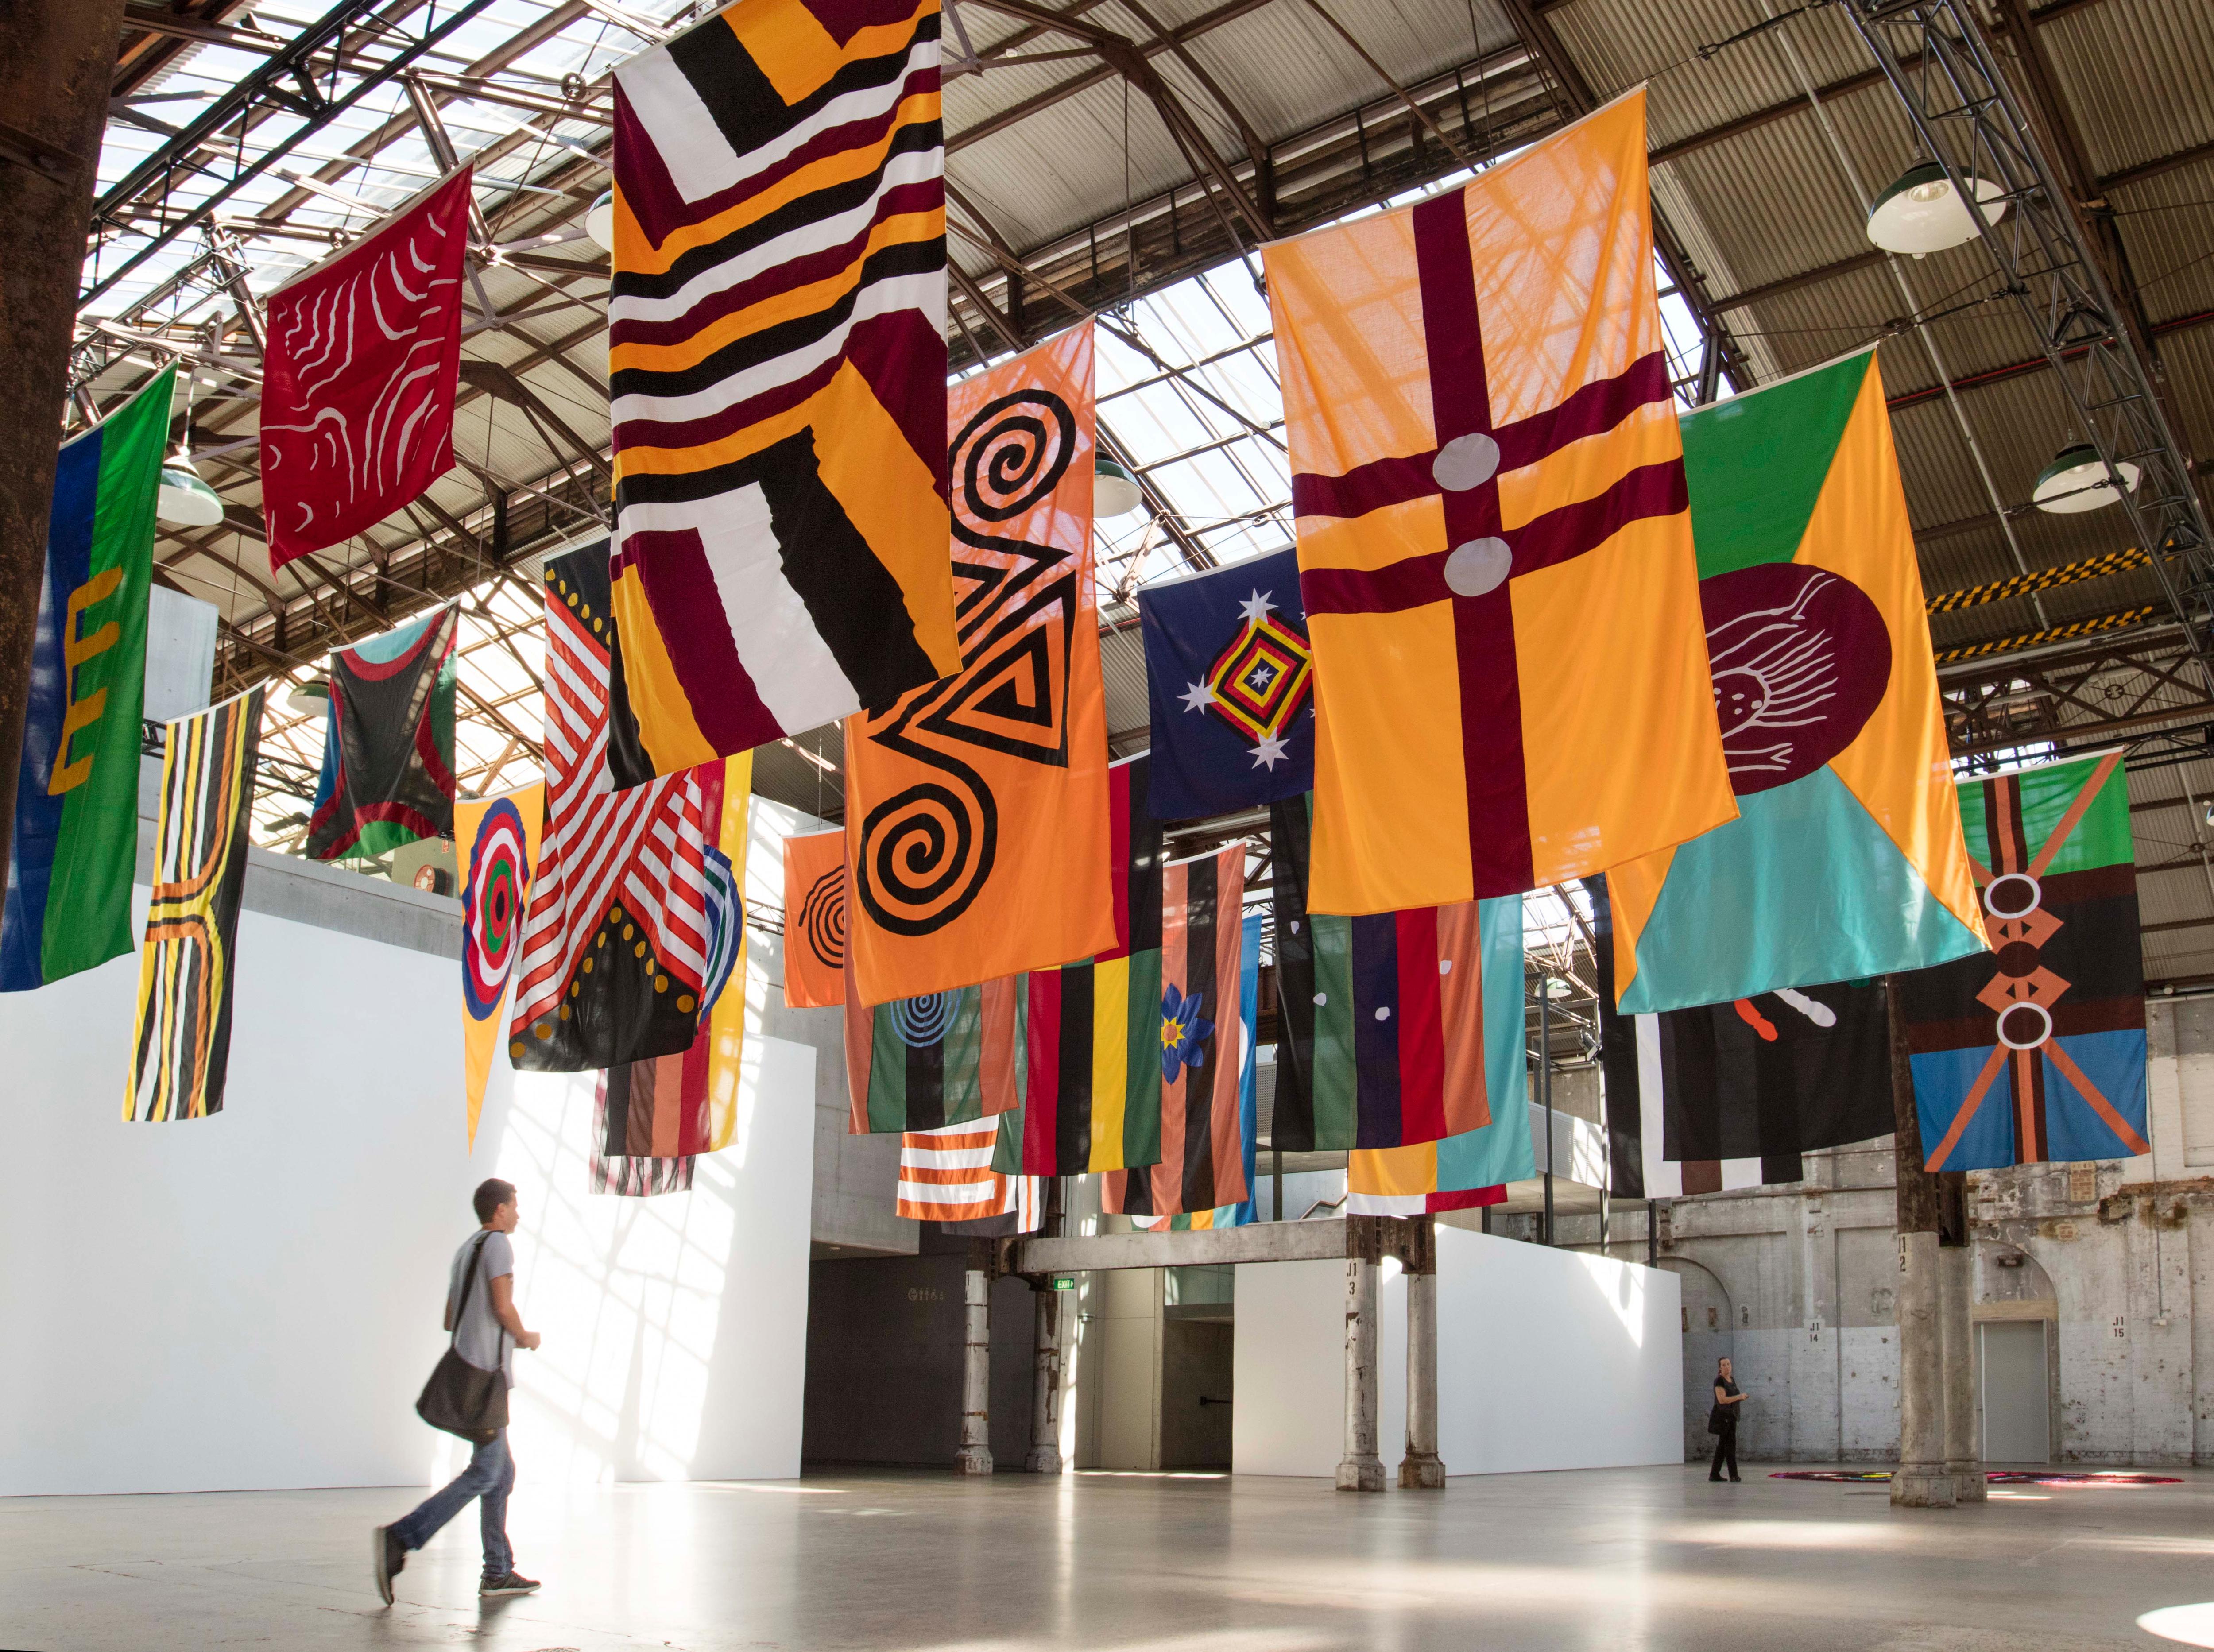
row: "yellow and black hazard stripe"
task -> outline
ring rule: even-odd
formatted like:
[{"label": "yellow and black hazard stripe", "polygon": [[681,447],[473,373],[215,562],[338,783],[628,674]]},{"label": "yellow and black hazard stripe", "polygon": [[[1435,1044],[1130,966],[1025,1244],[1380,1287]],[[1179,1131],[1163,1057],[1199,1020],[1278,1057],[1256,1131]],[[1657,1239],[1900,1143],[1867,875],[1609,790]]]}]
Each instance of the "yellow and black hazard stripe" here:
[{"label": "yellow and black hazard stripe", "polygon": [[1926,612],[1932,615],[2009,598],[2147,566],[2150,560],[2142,548],[2131,548],[2057,566],[2021,574],[1929,598],[1925,603]]},{"label": "yellow and black hazard stripe", "polygon": [[2065,625],[1936,652],[1934,661],[1941,667],[2053,642],[2063,641],[2140,624],[2162,610],[2159,604],[2148,604],[2077,621]]}]

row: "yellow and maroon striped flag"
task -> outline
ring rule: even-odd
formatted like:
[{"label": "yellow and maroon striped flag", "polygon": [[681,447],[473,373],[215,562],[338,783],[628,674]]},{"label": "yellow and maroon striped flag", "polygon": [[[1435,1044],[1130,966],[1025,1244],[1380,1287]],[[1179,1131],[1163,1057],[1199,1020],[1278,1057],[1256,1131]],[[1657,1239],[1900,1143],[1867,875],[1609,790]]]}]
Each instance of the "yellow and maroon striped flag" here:
[{"label": "yellow and maroon striped flag", "polygon": [[1603,868],[1692,837],[1734,817],[1708,665],[1680,444],[1655,293],[1641,90],[1456,188],[1413,205],[1271,245],[1264,254],[1287,415],[1302,588],[1316,671],[1318,745],[1312,905],[1318,912],[1361,915],[1514,894]]}]

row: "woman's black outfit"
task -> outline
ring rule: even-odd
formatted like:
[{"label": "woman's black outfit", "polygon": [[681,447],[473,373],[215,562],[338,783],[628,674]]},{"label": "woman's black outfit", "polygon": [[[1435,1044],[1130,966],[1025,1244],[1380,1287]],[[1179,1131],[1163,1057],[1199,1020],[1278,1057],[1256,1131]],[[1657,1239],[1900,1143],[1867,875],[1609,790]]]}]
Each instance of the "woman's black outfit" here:
[{"label": "woman's black outfit", "polygon": [[1735,1439],[1740,1405],[1722,1404],[1722,1395],[1734,1397],[1742,1392],[1732,1380],[1718,1378],[1714,1386],[1718,1397],[1709,1413],[1709,1429],[1716,1436],[1716,1446],[1709,1479],[1721,1481],[1725,1463],[1732,1483],[1740,1481]]}]

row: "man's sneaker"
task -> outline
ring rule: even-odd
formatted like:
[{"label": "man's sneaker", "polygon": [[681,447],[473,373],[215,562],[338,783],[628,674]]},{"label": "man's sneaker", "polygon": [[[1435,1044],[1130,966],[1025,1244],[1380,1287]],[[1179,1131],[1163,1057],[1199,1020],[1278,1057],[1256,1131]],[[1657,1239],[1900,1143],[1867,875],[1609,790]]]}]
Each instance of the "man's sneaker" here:
[{"label": "man's sneaker", "polygon": [[407,1551],[404,1543],[394,1535],[391,1526],[382,1526],[372,1528],[372,1562],[375,1587],[382,1602],[388,1606],[394,1604],[392,1580],[404,1569]]},{"label": "man's sneaker", "polygon": [[524,1594],[535,1591],[541,1586],[539,1581],[529,1579],[511,1570],[498,1578],[486,1577],[480,1582],[480,1594],[481,1597],[489,1597]]}]

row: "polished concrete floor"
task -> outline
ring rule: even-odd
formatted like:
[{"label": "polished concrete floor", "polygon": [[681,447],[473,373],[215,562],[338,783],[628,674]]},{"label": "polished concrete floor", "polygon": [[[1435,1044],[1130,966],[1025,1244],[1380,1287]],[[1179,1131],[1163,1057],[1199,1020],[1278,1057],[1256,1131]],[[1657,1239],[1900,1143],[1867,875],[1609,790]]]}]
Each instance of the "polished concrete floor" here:
[{"label": "polished concrete floor", "polygon": [[1013,1473],[973,1484],[920,1474],[554,1490],[518,1484],[510,1523],[520,1568],[547,1581],[538,1596],[480,1605],[474,1520],[466,1514],[409,1564],[391,1610],[376,1601],[367,1577],[368,1527],[404,1511],[411,1493],[374,1490],[0,1501],[0,1647],[51,1652],[479,1646],[517,1652],[606,1652],[611,1649],[901,1649],[904,1652],[1004,1652],[1061,1647],[1098,1652],[1280,1652],[1660,1649],[2017,1652],[2166,1644],[2134,1626],[2146,1611],[2214,1598],[2214,1472],[2140,1490],[2014,1488],[1979,1510],[1894,1512],[1881,1487],[1772,1480],[1753,1469],[1742,1486],[1713,1485],[1690,1466],[1455,1479],[1443,1494],[1339,1495],[1317,1481],[1081,1475],[1049,1482]]}]

